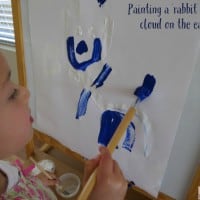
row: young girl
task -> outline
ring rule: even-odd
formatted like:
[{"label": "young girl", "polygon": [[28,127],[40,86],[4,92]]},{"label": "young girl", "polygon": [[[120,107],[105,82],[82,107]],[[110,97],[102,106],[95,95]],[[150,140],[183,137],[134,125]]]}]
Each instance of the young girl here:
[{"label": "young girl", "polygon": [[[11,73],[8,65],[2,54],[0,52],[0,159],[3,159],[12,154],[14,154],[23,149],[24,147],[32,137],[33,132],[32,127],[33,117],[32,119],[28,103],[30,94],[26,88],[14,84],[10,79]],[[41,175],[37,177],[28,174],[19,163],[13,164],[0,160],[0,200],[9,199],[14,199],[18,200],[25,199],[33,199],[37,200],[41,199],[48,200],[56,199],[47,186],[56,184],[57,180],[49,180]],[[106,148],[102,147],[100,149],[100,154],[97,158],[87,161],[85,168],[83,182],[85,183],[94,169],[98,166],[96,185],[90,196],[89,200],[98,200],[102,199],[107,200],[113,199],[118,200],[122,200],[124,199],[127,187],[127,183],[116,161],[112,160],[110,153]]]}]

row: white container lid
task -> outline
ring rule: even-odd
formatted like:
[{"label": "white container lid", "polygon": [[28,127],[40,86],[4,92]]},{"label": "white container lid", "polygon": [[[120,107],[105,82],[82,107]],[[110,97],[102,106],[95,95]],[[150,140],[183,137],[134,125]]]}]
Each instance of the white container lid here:
[{"label": "white container lid", "polygon": [[[45,159],[40,161],[39,160],[38,165],[39,165],[46,171],[51,172],[49,173],[54,173],[55,171],[55,163],[51,160]],[[41,174],[40,168],[39,170],[37,166],[36,165],[32,171],[32,174],[35,176],[39,174],[40,172]]]}]

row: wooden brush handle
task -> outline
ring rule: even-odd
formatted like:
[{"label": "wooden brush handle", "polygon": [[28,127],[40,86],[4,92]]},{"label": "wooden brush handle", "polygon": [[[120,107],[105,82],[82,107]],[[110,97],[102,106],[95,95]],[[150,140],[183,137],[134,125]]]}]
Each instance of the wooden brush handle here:
[{"label": "wooden brush handle", "polygon": [[134,116],[136,111],[134,107],[130,107],[129,109],[123,118],[116,130],[112,138],[107,147],[111,154],[113,153],[118,144],[125,132],[127,128],[132,120]]},{"label": "wooden brush handle", "polygon": [[49,179],[50,179],[50,180],[54,178],[50,176],[51,175],[47,173],[44,168],[39,165],[33,158],[33,157],[28,158],[31,160],[40,171],[42,173]]},{"label": "wooden brush handle", "polygon": [[97,167],[90,176],[88,180],[82,190],[80,194],[81,195],[79,195],[77,200],[87,200],[90,194],[93,189],[96,182]]},{"label": "wooden brush handle", "polygon": [[[130,107],[129,109],[120,123],[113,136],[107,147],[111,154],[113,153],[120,140],[125,132],[127,128],[134,116],[136,111],[134,107]],[[89,178],[86,184],[80,194],[78,198],[78,200],[87,200],[91,192],[94,187],[96,180],[97,169],[95,169]]]}]

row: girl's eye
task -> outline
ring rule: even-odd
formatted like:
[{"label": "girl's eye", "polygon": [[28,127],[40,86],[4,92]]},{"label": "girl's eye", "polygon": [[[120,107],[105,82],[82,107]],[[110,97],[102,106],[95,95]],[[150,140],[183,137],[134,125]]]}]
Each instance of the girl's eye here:
[{"label": "girl's eye", "polygon": [[19,90],[18,89],[14,89],[12,93],[9,97],[9,100],[13,100],[18,96]]}]

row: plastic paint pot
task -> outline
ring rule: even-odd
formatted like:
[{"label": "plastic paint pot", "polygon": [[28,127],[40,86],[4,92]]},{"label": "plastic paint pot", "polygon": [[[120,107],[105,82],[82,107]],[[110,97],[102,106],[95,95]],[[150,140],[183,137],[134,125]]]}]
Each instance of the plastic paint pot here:
[{"label": "plastic paint pot", "polygon": [[61,197],[66,198],[70,198],[76,195],[78,192],[79,191],[81,182],[79,176],[75,175],[77,174],[70,173],[66,173],[64,174],[59,177],[60,183],[59,185],[56,185],[56,191]]}]

